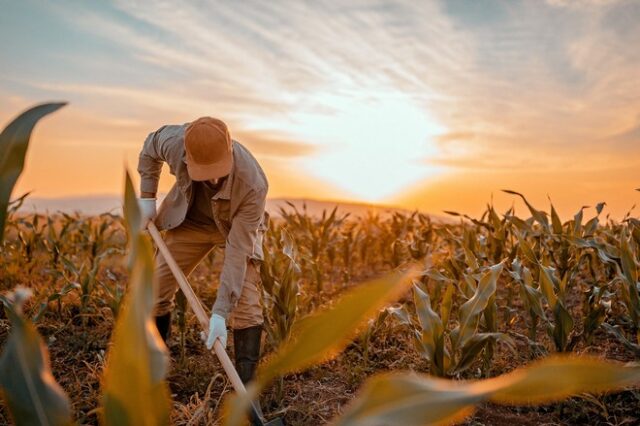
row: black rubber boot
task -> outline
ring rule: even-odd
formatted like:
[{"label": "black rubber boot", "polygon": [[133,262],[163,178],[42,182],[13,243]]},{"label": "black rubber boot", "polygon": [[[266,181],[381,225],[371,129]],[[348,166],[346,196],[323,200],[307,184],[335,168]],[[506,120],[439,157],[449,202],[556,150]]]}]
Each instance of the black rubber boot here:
[{"label": "black rubber boot", "polygon": [[[246,384],[254,378],[256,367],[260,358],[261,340],[263,325],[259,325],[241,329],[233,329],[235,363],[237,372],[242,382]],[[252,409],[250,419],[252,425],[262,425]],[[255,400],[254,403],[259,411],[260,410],[259,401]]]},{"label": "black rubber boot", "polygon": [[156,316],[155,319],[157,329],[163,340],[166,346],[169,338],[171,334],[171,312],[168,313],[161,316]]}]

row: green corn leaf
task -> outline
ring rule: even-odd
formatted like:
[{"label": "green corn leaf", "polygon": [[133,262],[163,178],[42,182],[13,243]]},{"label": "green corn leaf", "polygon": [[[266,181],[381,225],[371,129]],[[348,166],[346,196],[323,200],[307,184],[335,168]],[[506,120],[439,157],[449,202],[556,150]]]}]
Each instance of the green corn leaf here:
[{"label": "green corn leaf", "polygon": [[475,271],[480,268],[477,259],[472,250],[465,246],[464,248],[466,263],[469,268],[473,271]]},{"label": "green corn leaf", "polygon": [[552,203],[550,197],[549,199],[551,206],[551,207],[552,229],[554,234],[561,235],[563,232],[563,228],[562,223]]},{"label": "green corn leaf", "polygon": [[522,232],[526,232],[530,233],[532,230],[530,224],[526,221],[523,220],[516,216],[511,215],[507,216],[507,217],[511,223],[513,223],[516,227],[518,231]]},{"label": "green corn leaf", "polygon": [[628,349],[634,353],[637,358],[640,358],[640,341],[636,343],[632,342],[626,337],[621,329],[619,325],[613,326],[605,322],[601,324],[605,330],[619,341]]},{"label": "green corn leaf", "polygon": [[444,332],[437,337],[436,342],[435,361],[432,365],[434,372],[441,376],[445,376],[449,372],[450,368],[451,360],[450,354],[445,345],[445,337]]},{"label": "green corn leaf", "polygon": [[518,248],[522,254],[524,258],[532,264],[537,264],[538,262],[536,257],[531,246],[524,236],[519,233],[520,232],[515,232],[516,236],[518,240]]},{"label": "green corn leaf", "polygon": [[640,225],[637,225],[633,227],[632,235],[637,245],[640,245]]},{"label": "green corn leaf", "polygon": [[445,329],[448,324],[452,308],[453,298],[456,288],[453,284],[449,284],[442,298],[441,309],[440,309],[442,324]]},{"label": "green corn leaf", "polygon": [[524,283],[524,282],[520,282],[523,294],[525,303],[528,309],[531,309],[535,314],[537,316],[541,318],[546,319],[546,317],[542,305],[542,301],[543,295],[538,289]]},{"label": "green corn leaf", "polygon": [[638,280],[637,268],[629,241],[627,237],[626,238],[626,233],[622,233],[621,240],[620,249],[621,261],[622,265],[623,275],[629,286],[635,286]]},{"label": "green corn leaf", "polygon": [[586,223],[584,227],[584,232],[585,236],[593,235],[593,234],[597,228],[599,223],[599,221],[598,217],[594,217]]},{"label": "green corn leaf", "polygon": [[72,425],[70,404],[67,396],[55,380],[51,372],[49,362],[49,355],[46,347],[31,321],[23,316],[21,307],[23,303],[31,294],[30,290],[20,287],[6,297],[1,298],[12,326],[11,331],[2,352],[0,359],[0,390],[16,425],[42,425],[49,426]]},{"label": "green corn leaf", "polygon": [[9,124],[0,134],[0,244],[3,240],[4,234],[4,229],[9,201],[14,186],[23,169],[27,150],[33,128],[40,119],[49,114],[63,107],[67,103],[48,103],[36,106],[22,113]]},{"label": "green corn leaf", "polygon": [[483,275],[476,289],[474,296],[462,305],[459,310],[460,316],[460,324],[456,328],[457,332],[455,333],[456,339],[454,347],[463,347],[471,336],[476,332],[480,314],[486,308],[490,298],[495,293],[497,285],[497,280],[503,268],[505,260],[500,263],[489,268],[488,272]]},{"label": "green corn leaf", "polygon": [[605,243],[601,243],[592,239],[574,238],[569,238],[568,240],[575,245],[580,248],[591,248],[595,249],[598,256],[601,261],[605,263],[617,264],[616,259],[619,258],[619,250],[615,247]]},{"label": "green corn leaf", "polygon": [[572,318],[562,303],[558,300],[554,308],[554,314],[555,324],[553,327],[553,338],[557,349],[562,352],[566,350],[570,333],[573,331],[574,323]]},{"label": "green corn leaf", "polygon": [[394,317],[402,324],[407,325],[412,325],[412,324],[409,312],[408,312],[405,304],[401,306],[394,306],[387,308],[387,311]]},{"label": "green corn leaf", "polygon": [[119,313],[112,339],[112,345],[108,353],[103,382],[103,401],[102,422],[107,425],[156,425],[169,424],[170,402],[168,388],[164,379],[168,369],[168,353],[153,321],[152,316],[155,299],[153,284],[153,253],[150,241],[135,226],[135,219],[141,217],[133,193],[133,188],[128,172],[126,175],[124,211],[128,229],[132,232],[130,245],[132,266],[131,279],[124,304]]},{"label": "green corn leaf", "polygon": [[539,265],[540,277],[540,288],[548,303],[550,308],[553,310],[557,302],[557,298],[554,287],[551,269],[542,265]]},{"label": "green corn leaf", "polygon": [[506,193],[507,193],[521,197],[529,209],[532,215],[532,217],[542,225],[546,232],[550,232],[549,223],[545,212],[535,209],[528,201],[523,194],[510,190],[501,190]]},{"label": "green corn leaf", "polygon": [[418,269],[415,265],[404,271],[395,271],[381,278],[360,285],[343,296],[332,308],[317,313],[299,321],[292,332],[293,338],[283,345],[272,358],[260,366],[260,370],[258,376],[261,383],[267,383],[277,376],[300,370],[334,356],[345,346],[358,327],[365,323],[368,318],[375,314],[385,305],[396,298],[406,290],[418,273]]},{"label": "green corn leaf", "polygon": [[414,294],[414,301],[422,331],[421,335],[422,343],[427,353],[427,358],[431,361],[435,361],[436,343],[437,339],[443,334],[443,325],[441,320],[438,316],[432,309],[428,294],[422,290],[416,285],[413,286]]},{"label": "green corn leaf", "polygon": [[495,378],[471,382],[446,380],[412,373],[385,373],[373,377],[364,384],[359,395],[345,410],[341,417],[333,421],[334,426],[378,426],[394,424],[409,426],[450,424],[461,420],[473,412],[475,405],[489,401],[500,404],[538,404],[558,401],[580,393],[609,391],[640,383],[640,365],[626,365],[584,357],[552,356],[527,366],[519,368],[512,372]]},{"label": "green corn leaf", "polygon": [[424,358],[430,361],[434,359],[435,347],[429,349],[426,345],[421,332],[417,329],[412,332],[411,336],[412,338],[413,344],[417,352]]},{"label": "green corn leaf", "polygon": [[583,212],[585,207],[587,206],[584,206],[580,208],[580,209],[574,216],[574,228],[573,230],[575,235],[577,236],[581,234],[582,228]]},{"label": "green corn leaf", "polygon": [[515,343],[511,337],[503,333],[495,332],[490,333],[478,333],[472,336],[461,350],[461,357],[456,366],[455,373],[461,373],[469,367],[489,342],[499,342],[507,344],[512,350],[515,350]]}]

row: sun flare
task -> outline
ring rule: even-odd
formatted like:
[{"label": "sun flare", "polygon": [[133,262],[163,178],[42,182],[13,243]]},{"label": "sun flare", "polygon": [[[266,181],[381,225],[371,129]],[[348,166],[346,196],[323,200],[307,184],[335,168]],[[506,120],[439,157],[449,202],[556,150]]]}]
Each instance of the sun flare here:
[{"label": "sun flare", "polygon": [[305,160],[305,166],[309,173],[326,180],[345,190],[353,197],[362,201],[379,202],[397,194],[427,177],[436,174],[438,170],[427,164],[426,160],[438,150],[431,138],[442,130],[428,115],[427,111],[405,95],[396,93],[384,94],[371,92],[347,96],[319,95],[312,99],[320,105],[328,106],[328,113],[306,115],[297,119],[298,130],[303,134],[323,139],[323,149],[316,155]]}]

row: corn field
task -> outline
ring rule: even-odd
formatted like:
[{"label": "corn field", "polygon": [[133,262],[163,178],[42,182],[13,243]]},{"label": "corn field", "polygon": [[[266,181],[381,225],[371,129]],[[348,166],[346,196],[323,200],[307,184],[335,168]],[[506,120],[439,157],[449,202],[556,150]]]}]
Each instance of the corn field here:
[{"label": "corn field", "polygon": [[[489,204],[478,219],[450,211],[451,222],[436,222],[423,213],[388,212],[354,217],[335,208],[316,217],[292,205],[274,212],[264,244],[265,258],[261,271],[266,327],[266,351],[252,392],[260,392],[265,412],[293,425],[530,424],[640,424],[640,286],[638,274],[640,255],[640,220],[628,213],[619,223],[606,216],[606,203],[580,208],[570,220],[562,221],[553,206],[533,206],[522,193],[506,190],[514,199],[514,207],[502,213]],[[176,333],[167,349],[151,325],[153,250],[149,237],[136,229],[139,216],[129,175],[125,175],[124,217],[109,214],[89,218],[78,214],[22,214],[17,211],[29,194],[7,202],[0,262],[0,291],[5,308],[0,315],[0,424],[58,424],[239,424],[247,402],[234,397],[218,362],[200,340],[197,320],[179,297]],[[189,278],[205,306],[213,306],[224,252],[215,249]],[[16,371],[30,371],[36,379],[36,390],[23,384],[26,375]]]}]

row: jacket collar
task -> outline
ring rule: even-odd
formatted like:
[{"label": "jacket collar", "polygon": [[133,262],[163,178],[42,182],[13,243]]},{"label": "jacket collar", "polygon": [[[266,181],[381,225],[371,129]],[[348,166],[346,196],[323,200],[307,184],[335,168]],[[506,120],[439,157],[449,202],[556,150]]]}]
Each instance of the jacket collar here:
[{"label": "jacket collar", "polygon": [[235,159],[233,160],[231,172],[229,174],[225,179],[220,190],[213,195],[213,199],[219,199],[230,200],[231,196],[231,191],[232,183],[234,176],[235,163]]}]

